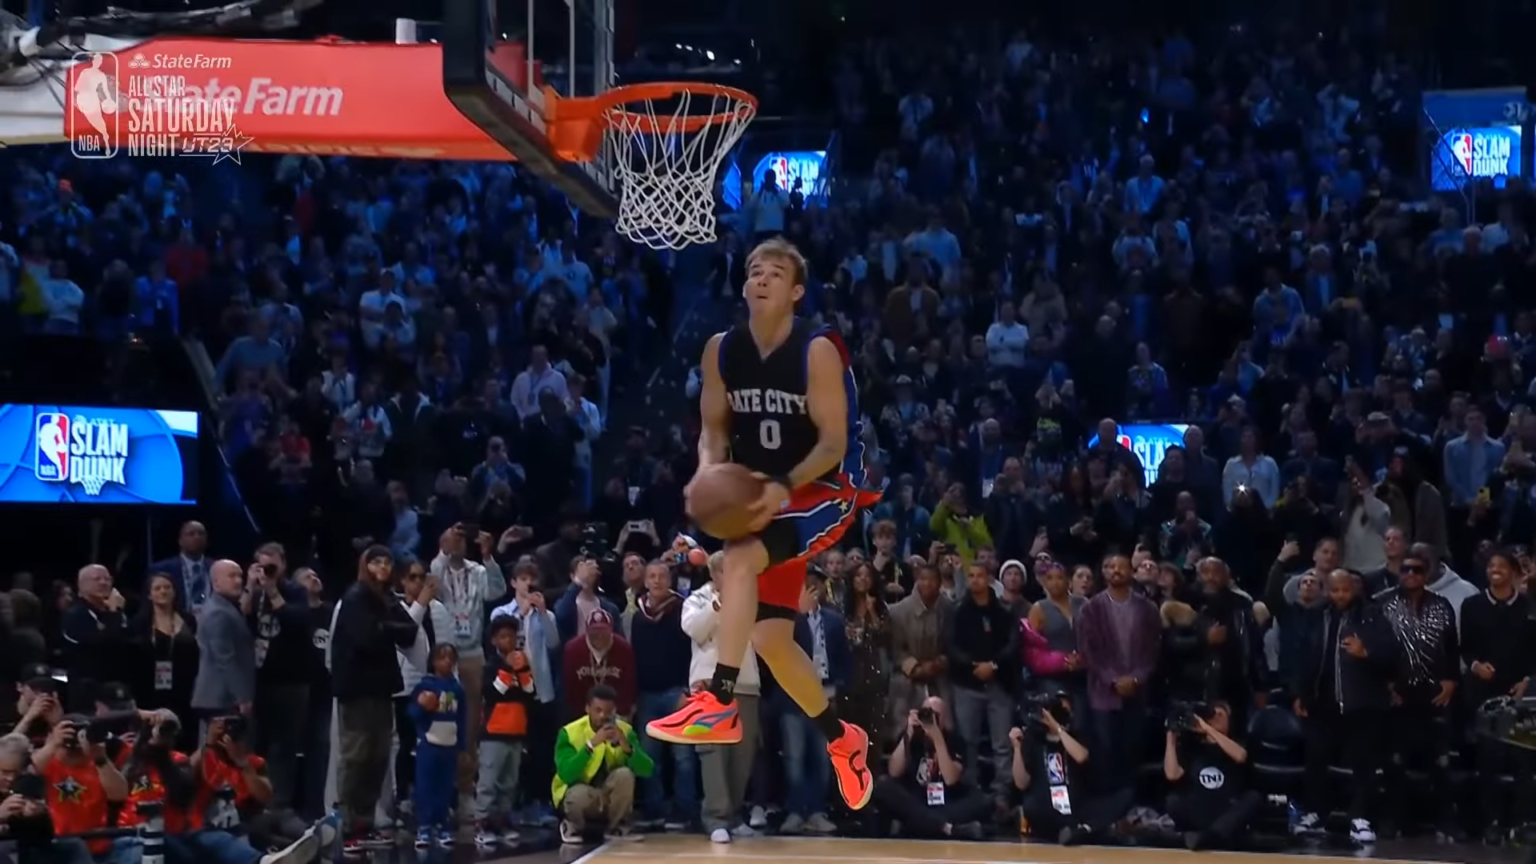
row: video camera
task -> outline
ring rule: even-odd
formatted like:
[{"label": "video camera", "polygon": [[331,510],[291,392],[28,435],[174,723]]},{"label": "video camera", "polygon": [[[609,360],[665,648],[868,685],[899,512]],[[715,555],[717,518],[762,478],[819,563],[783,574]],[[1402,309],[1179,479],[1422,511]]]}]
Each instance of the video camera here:
[{"label": "video camera", "polygon": [[1197,720],[1209,721],[1215,714],[1215,708],[1208,703],[1199,701],[1175,701],[1170,702],[1169,709],[1166,720],[1166,727],[1169,731],[1195,733],[1199,731]]},{"label": "video camera", "polygon": [[1473,721],[1473,728],[1476,734],[1496,739],[1512,746],[1536,750],[1536,696],[1517,699],[1510,697],[1498,697],[1489,700],[1479,707]]},{"label": "video camera", "polygon": [[217,718],[222,725],[224,734],[230,741],[240,742],[244,740],[248,731],[247,719],[243,715],[235,714]]},{"label": "video camera", "polygon": [[613,554],[608,541],[608,533],[607,524],[600,522],[589,522],[582,525],[579,542],[579,553],[582,557],[600,560]]},{"label": "video camera", "polygon": [[587,522],[581,528],[578,551],[580,557],[594,561],[598,567],[600,575],[600,584],[613,584],[622,580],[620,556],[610,547],[608,526],[602,522]]},{"label": "video camera", "polygon": [[1070,703],[1064,693],[1026,693],[1021,700],[1025,715],[1025,724],[1031,727],[1043,729],[1045,724],[1041,713],[1048,712],[1058,724],[1067,725],[1071,718]]}]

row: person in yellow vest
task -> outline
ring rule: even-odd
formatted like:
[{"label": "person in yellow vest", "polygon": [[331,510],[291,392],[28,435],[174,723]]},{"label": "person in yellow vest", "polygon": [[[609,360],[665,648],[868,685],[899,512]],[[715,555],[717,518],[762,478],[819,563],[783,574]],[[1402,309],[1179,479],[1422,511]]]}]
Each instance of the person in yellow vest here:
[{"label": "person in yellow vest", "polygon": [[555,777],[552,783],[553,803],[564,814],[560,826],[561,841],[566,844],[582,844],[588,822],[598,819],[606,820],[606,840],[624,841],[644,839],[632,831],[631,823],[637,778],[649,778],[654,770],[654,762],[641,747],[634,729],[617,714],[617,693],[608,685],[598,684],[588,692],[584,716],[560,729],[555,746]]}]

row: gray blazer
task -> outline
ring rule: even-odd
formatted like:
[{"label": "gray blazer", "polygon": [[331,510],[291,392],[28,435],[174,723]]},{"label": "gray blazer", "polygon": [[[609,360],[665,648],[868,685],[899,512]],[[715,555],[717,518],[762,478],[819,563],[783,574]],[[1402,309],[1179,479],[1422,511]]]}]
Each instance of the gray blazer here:
[{"label": "gray blazer", "polygon": [[235,603],[222,595],[212,593],[198,615],[197,640],[201,656],[190,704],[195,709],[206,711],[228,711],[241,703],[250,703],[254,697],[256,665],[254,639],[246,620]]}]

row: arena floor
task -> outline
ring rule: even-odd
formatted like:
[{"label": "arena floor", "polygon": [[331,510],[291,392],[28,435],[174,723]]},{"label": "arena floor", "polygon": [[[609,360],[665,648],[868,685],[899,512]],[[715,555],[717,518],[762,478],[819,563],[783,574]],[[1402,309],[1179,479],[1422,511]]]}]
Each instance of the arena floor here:
[{"label": "arena floor", "polygon": [[1347,849],[1272,853],[1191,852],[1155,848],[1061,847],[1052,845],[996,842],[956,842],[835,838],[759,838],[716,846],[700,835],[650,835],[642,842],[604,845],[590,850],[536,853],[501,859],[509,864],[700,864],[711,861],[750,864],[797,861],[806,864],[990,864],[1192,864],[1200,860],[1220,859],[1218,864],[1277,864],[1282,859],[1304,859],[1307,864],[1323,861],[1443,862],[1450,864],[1520,864],[1526,859],[1522,850],[1489,848],[1476,843],[1443,845],[1417,840],[1393,841],[1353,854]]}]

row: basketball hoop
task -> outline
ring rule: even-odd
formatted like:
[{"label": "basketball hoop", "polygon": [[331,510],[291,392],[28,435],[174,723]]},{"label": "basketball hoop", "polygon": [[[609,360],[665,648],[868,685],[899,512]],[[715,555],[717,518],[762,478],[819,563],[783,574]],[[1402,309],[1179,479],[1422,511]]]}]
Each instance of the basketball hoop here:
[{"label": "basketball hoop", "polygon": [[719,168],[755,116],[758,105],[756,97],[740,89],[704,82],[665,82],[620,86],[591,99],[558,99],[552,131],[557,150],[592,161],[606,145],[612,172],[621,184],[617,231],[629,240],[657,249],[677,249],[716,240],[715,183]]}]

